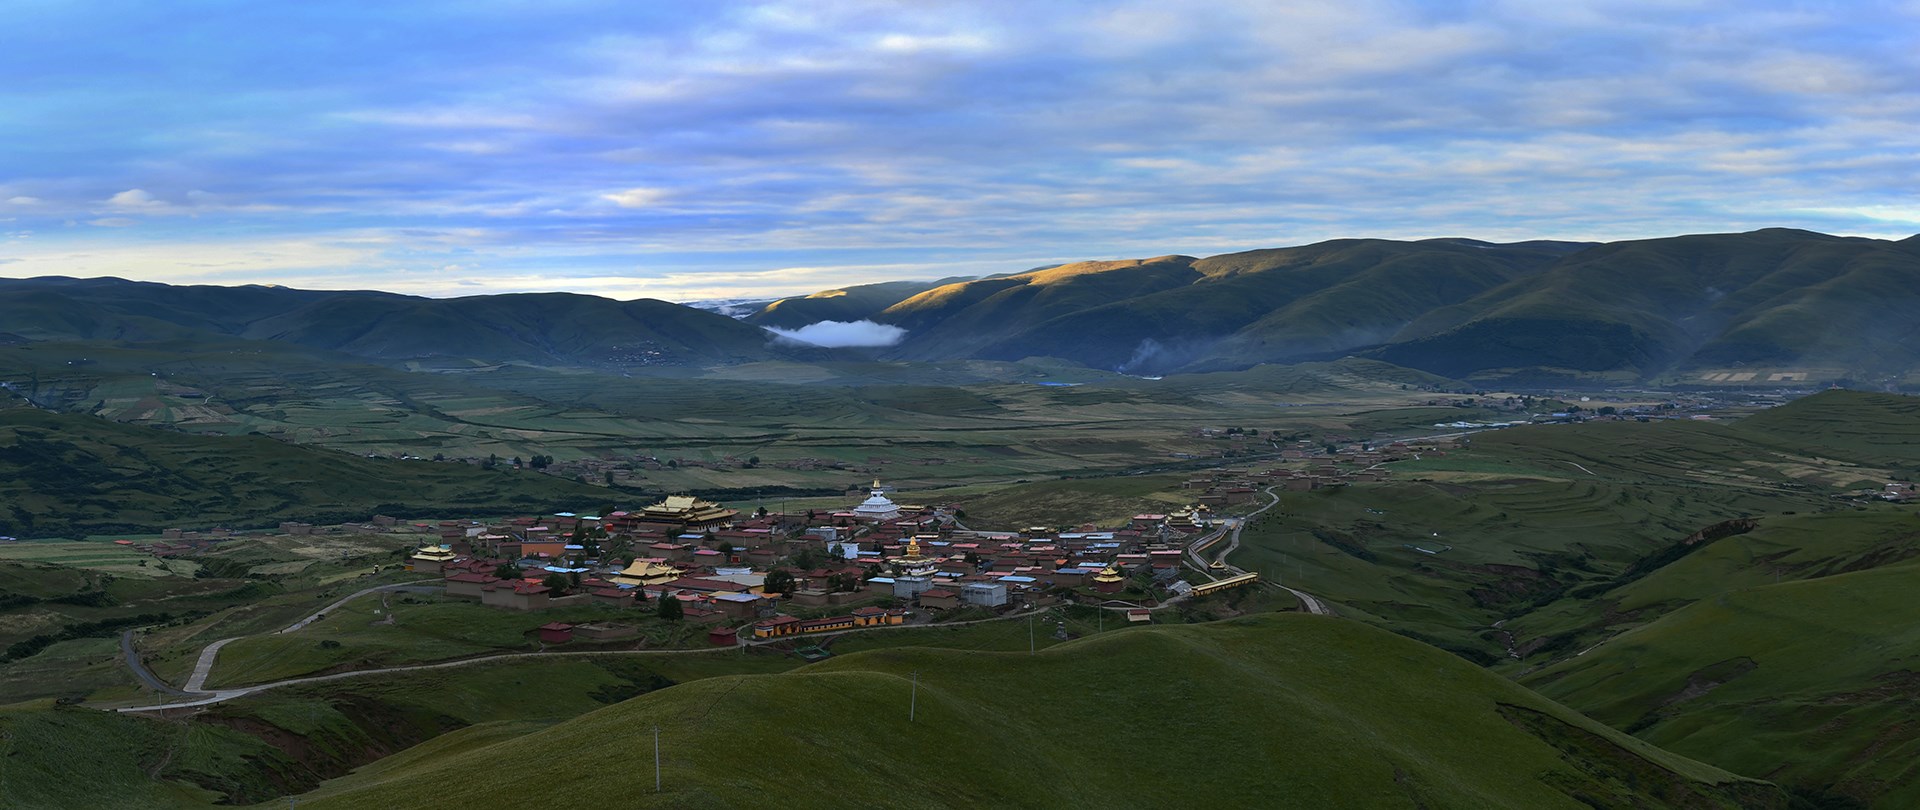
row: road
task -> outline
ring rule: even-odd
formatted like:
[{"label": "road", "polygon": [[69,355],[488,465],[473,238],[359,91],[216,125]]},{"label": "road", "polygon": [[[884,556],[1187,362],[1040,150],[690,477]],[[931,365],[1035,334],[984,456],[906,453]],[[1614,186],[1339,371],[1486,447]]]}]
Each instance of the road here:
[{"label": "road", "polygon": [[177,696],[189,696],[191,693],[175,688],[166,683],[149,670],[141,660],[133,642],[135,630],[129,629],[123,632],[120,641],[121,650],[127,666],[145,686],[161,694]]},{"label": "road", "polygon": [[[219,694],[205,690],[204,685],[222,647],[243,637],[232,637],[214,641],[202,650],[183,689],[177,689],[166,684],[145,667],[139,659],[132,642],[132,629],[122,634],[121,644],[128,666],[143,683],[166,694],[187,696]],[[282,634],[296,632],[353,600],[370,594],[385,591],[433,592],[439,590],[439,586],[428,586],[423,583],[440,581],[433,579],[383,585],[363,589],[340,599],[320,610],[275,633]]]},{"label": "road", "polygon": [[[1239,548],[1241,532],[1252,519],[1278,505],[1281,499],[1274,492],[1278,485],[1265,488],[1264,493],[1272,499],[1269,503],[1242,518],[1227,518],[1221,528],[1204,536],[1188,546],[1188,553],[1195,568],[1211,578],[1212,563],[1220,563],[1230,575],[1245,574],[1245,570],[1226,562],[1227,558]],[[1336,612],[1323,601],[1302,591],[1262,579],[1261,584],[1289,592],[1298,598],[1305,610],[1315,615],[1336,616]],[[1202,552],[1224,537],[1229,541],[1210,561],[1201,556]]]},{"label": "road", "polygon": [[[728,652],[727,648],[702,648],[646,650],[552,651],[505,653],[435,663],[350,671],[326,675],[302,677],[243,687],[199,693],[171,692],[196,699],[168,703],[120,708],[113,711],[124,713],[159,711],[207,706],[282,687],[335,681],[367,676],[468,666],[511,659],[560,657],[650,655],[708,655]],[[1042,615],[1052,608],[1044,608],[990,618],[948,623],[886,625],[815,634],[742,642],[741,648],[796,640],[829,638],[853,633],[889,630],[939,628],[1012,620]]]}]

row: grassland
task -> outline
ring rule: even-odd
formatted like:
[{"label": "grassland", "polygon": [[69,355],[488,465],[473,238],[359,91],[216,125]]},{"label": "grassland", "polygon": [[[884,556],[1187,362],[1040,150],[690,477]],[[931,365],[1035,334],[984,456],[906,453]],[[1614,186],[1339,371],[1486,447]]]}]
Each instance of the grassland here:
[{"label": "grassland", "polygon": [[253,696],[189,717],[166,720],[35,702],[0,707],[0,806],[11,808],[196,808],[257,802],[311,789],[329,778],[367,779],[414,759],[462,750],[477,740],[495,742],[544,728],[564,719],[656,689],[721,674],[778,672],[794,665],[790,658],[719,653],[666,659],[590,658],[520,660],[459,668],[368,677],[315,688],[294,687]]},{"label": "grassland", "polygon": [[1920,654],[1920,608],[1912,598],[1920,579],[1920,567],[1908,563],[1779,584],[1731,588],[1623,634],[1579,656],[1526,676],[1522,682],[1656,744],[1742,773],[1765,774],[1782,783],[1889,808],[1920,803],[1920,783],[1913,764],[1920,751],[1920,730],[1911,726],[1911,709],[1920,692],[1913,664]]},{"label": "grassland", "polygon": [[[454,807],[535,794],[610,749],[647,754],[645,729],[661,726],[665,791],[653,793],[651,768],[626,766],[598,771],[594,784],[636,807],[836,804],[905,807],[998,806],[1385,806],[1580,807],[1582,801],[1649,806],[1785,806],[1779,792],[1637,742],[1450,656],[1354,623],[1277,614],[1233,622],[1110,633],[1029,655],[909,648],[845,656],[783,675],[717,678],[663,690],[530,734],[396,763],[373,780],[342,780],[301,798],[303,808]],[[914,722],[908,722],[909,691],[917,691]]]},{"label": "grassland", "polygon": [[9,505],[0,518],[0,532],[22,537],[82,536],[114,532],[152,532],[167,527],[255,526],[289,520],[328,522],[363,519],[375,513],[497,513],[605,501],[605,491],[550,477],[452,465],[361,458],[333,451],[295,446],[260,437],[209,437],[114,423],[93,417],[23,408],[0,408],[0,495]]}]

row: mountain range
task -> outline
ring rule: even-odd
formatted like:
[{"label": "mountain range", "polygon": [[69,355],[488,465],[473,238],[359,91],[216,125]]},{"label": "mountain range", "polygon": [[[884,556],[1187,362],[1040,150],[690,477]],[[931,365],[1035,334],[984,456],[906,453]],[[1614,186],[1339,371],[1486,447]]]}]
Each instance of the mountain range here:
[{"label": "mountain range", "polygon": [[[1905,374],[1920,362],[1920,237],[1894,241],[1771,229],[1607,243],[1536,241],[1501,244],[1456,238],[1407,241],[1348,239],[1199,258],[1177,255],[1131,260],[1081,262],[977,278],[882,282],[767,301],[746,290],[728,306],[705,309],[653,300],[620,301],[562,292],[433,299],[378,292],[327,292],[268,287],[173,286],[105,278],[0,280],[0,341],[95,340],[130,342],[208,338],[276,341],[383,362],[611,367],[712,365],[852,356],[903,361],[1051,358],[1135,375],[1226,370],[1357,356],[1459,379],[1675,380],[1717,369],[1755,368],[1805,380]],[[869,321],[905,331],[891,346],[831,350],[769,335],[827,321]]]}]

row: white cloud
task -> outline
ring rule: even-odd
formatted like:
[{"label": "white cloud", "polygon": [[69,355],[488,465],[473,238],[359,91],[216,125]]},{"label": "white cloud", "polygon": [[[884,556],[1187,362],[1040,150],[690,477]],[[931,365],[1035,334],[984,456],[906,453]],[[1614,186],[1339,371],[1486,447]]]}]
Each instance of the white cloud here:
[{"label": "white cloud", "polygon": [[907,335],[907,330],[899,327],[877,323],[869,320],[860,320],[851,322],[821,321],[793,330],[768,327],[767,331],[787,340],[829,348],[854,347],[880,347],[898,344]]},{"label": "white cloud", "polygon": [[130,227],[138,224],[137,220],[123,217],[108,217],[89,220],[88,224],[100,227],[112,227],[116,228],[125,227]]},{"label": "white cloud", "polygon": [[26,206],[27,205],[38,205],[43,201],[34,197],[21,195],[11,197],[6,201],[10,204]]},{"label": "white cloud", "polygon": [[670,196],[670,190],[661,188],[633,188],[601,195],[602,199],[609,201],[622,208],[638,209],[655,206]]},{"label": "white cloud", "polygon": [[161,201],[145,190],[134,188],[114,194],[105,201],[106,205],[115,210],[122,211],[150,211],[168,208],[167,204]]}]

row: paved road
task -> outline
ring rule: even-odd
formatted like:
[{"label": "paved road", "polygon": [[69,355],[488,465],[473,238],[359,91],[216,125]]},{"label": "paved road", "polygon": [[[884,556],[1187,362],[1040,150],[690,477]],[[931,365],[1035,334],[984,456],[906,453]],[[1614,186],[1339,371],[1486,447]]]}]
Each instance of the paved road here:
[{"label": "paved road", "polygon": [[[688,655],[726,653],[727,648],[703,648],[647,650],[554,651],[506,653],[436,663],[351,671],[318,676],[301,677],[251,686],[200,693],[192,700],[170,703],[120,708],[113,711],[124,713],[157,711],[207,706],[262,692],[287,686],[335,681],[374,675],[460,667],[504,660],[539,657],[571,657],[617,655]],[[796,637],[792,636],[756,641],[742,641],[741,646],[757,646],[802,638],[813,639],[833,637],[851,633],[919,628],[940,628],[1010,620],[1041,615],[1052,608],[1044,608],[992,618],[944,623],[876,626]]]},{"label": "paved road", "polygon": [[[122,635],[122,647],[128,664],[138,678],[149,686],[169,694],[185,696],[220,694],[208,691],[203,687],[222,647],[243,637],[232,637],[214,641],[202,650],[182,691],[167,685],[143,666],[133,648],[130,630]],[[429,586],[422,583],[440,581],[433,579],[376,586],[357,591],[275,633],[282,634],[295,632],[355,599],[374,593],[385,591],[433,592],[439,590],[441,586]]]},{"label": "paved road", "polygon": [[162,694],[178,696],[187,696],[191,693],[175,688],[166,683],[149,670],[140,658],[133,641],[135,630],[129,629],[122,632],[120,645],[126,664],[133,673],[146,687]]},{"label": "paved road", "polygon": [[[1229,518],[1225,522],[1222,529],[1204,536],[1188,547],[1189,554],[1195,562],[1197,569],[1211,578],[1211,563],[1218,562],[1225,564],[1225,570],[1231,575],[1243,574],[1247,571],[1224,561],[1239,547],[1241,533],[1246,525],[1255,517],[1279,504],[1281,499],[1274,492],[1278,485],[1265,488],[1264,493],[1273,499],[1268,504],[1242,518]],[[1260,584],[1286,591],[1298,598],[1306,611],[1316,615],[1336,616],[1336,612],[1323,601],[1302,591],[1263,579]],[[1202,552],[1224,537],[1228,541],[1225,547],[1208,560],[1201,556]]]},{"label": "paved road", "polygon": [[444,586],[429,586],[422,583],[443,581],[437,578],[370,587],[344,597],[282,630],[276,632],[282,634],[295,632],[320,619],[325,615],[356,599],[369,594],[384,591],[407,591],[424,593],[437,592]]}]

